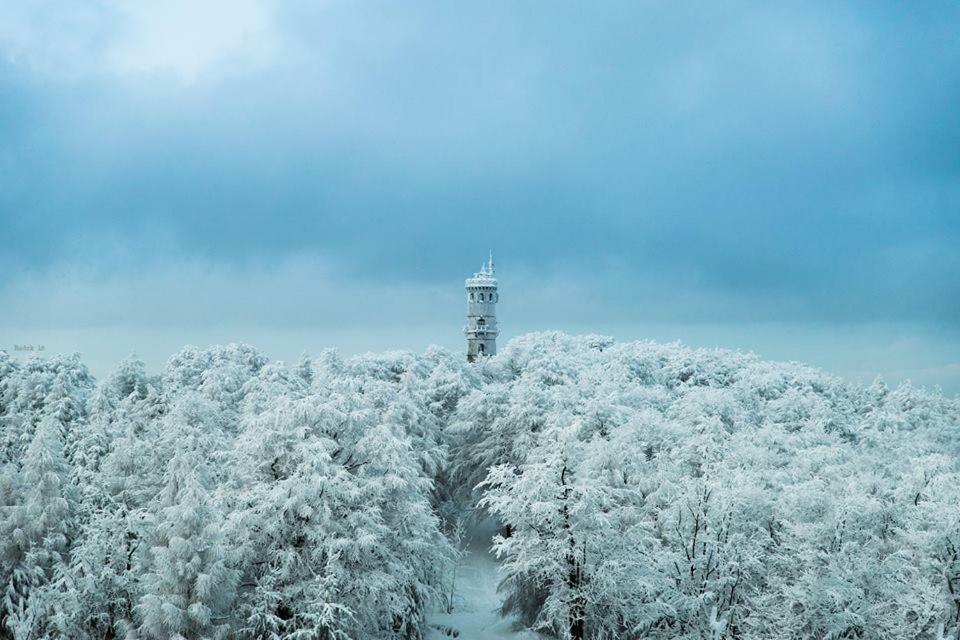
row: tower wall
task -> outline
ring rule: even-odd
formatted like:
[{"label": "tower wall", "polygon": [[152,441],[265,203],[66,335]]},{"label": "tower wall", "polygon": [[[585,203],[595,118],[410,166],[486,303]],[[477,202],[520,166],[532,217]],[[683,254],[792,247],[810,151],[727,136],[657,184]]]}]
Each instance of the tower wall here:
[{"label": "tower wall", "polygon": [[494,276],[492,254],[489,262],[465,282],[467,302],[467,323],[464,330],[467,340],[467,359],[471,362],[482,356],[496,354],[496,339],[499,333],[496,315],[496,305],[498,301],[498,283]]}]

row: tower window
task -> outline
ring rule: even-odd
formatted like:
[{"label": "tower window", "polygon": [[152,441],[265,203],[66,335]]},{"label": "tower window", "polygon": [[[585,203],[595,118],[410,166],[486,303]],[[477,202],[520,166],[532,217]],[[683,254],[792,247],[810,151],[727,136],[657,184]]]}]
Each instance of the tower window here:
[{"label": "tower window", "polygon": [[472,303],[474,300],[474,294],[472,291],[469,295],[469,299]]},{"label": "tower window", "polygon": [[478,346],[478,353],[483,354],[485,350],[484,345],[485,344],[480,343]]},{"label": "tower window", "polygon": [[479,301],[483,302],[484,300],[484,295],[481,291],[481,293],[479,293]]}]

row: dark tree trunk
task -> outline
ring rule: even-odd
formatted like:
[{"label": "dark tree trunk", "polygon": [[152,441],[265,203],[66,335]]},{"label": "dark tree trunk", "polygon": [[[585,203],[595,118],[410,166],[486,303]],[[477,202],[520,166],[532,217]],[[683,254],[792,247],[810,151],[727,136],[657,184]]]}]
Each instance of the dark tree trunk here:
[{"label": "dark tree trunk", "polygon": [[583,640],[585,636],[585,602],[581,592],[583,575],[581,566],[577,560],[575,551],[576,541],[571,536],[570,543],[570,549],[566,559],[569,571],[567,582],[572,596],[569,615],[569,623],[570,635],[573,640]]},{"label": "dark tree trunk", "polygon": [[561,511],[564,529],[569,540],[569,548],[566,558],[568,570],[567,585],[572,595],[569,612],[569,632],[572,640],[583,640],[585,636],[585,602],[581,592],[583,574],[582,567],[578,561],[576,552],[577,546],[576,541],[573,535],[568,503],[571,492],[570,488],[566,483],[566,465],[561,472],[561,484],[563,488],[563,501]]}]

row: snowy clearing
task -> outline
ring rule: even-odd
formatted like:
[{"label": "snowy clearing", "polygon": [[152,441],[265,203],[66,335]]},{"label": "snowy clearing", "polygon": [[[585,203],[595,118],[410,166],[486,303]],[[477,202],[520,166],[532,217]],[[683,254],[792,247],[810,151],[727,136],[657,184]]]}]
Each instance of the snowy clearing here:
[{"label": "snowy clearing", "polygon": [[496,590],[501,578],[497,560],[490,550],[492,537],[495,532],[495,526],[489,522],[472,532],[466,548],[466,553],[457,568],[454,595],[454,610],[450,613],[435,611],[428,615],[429,633],[426,640],[437,640],[454,637],[464,640],[481,640],[494,638],[510,638],[520,640],[534,640],[546,637],[533,632],[513,629],[516,625],[513,620],[504,619],[498,614],[503,598]]}]

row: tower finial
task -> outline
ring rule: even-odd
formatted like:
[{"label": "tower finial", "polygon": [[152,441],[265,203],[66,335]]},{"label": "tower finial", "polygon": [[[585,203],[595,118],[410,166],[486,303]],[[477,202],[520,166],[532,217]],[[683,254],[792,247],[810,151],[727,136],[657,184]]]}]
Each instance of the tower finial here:
[{"label": "tower finial", "polygon": [[494,272],[494,262],[493,258],[492,249],[489,250],[488,272],[492,275]]}]

